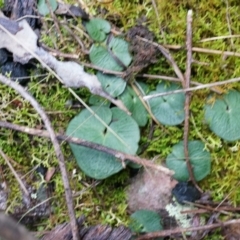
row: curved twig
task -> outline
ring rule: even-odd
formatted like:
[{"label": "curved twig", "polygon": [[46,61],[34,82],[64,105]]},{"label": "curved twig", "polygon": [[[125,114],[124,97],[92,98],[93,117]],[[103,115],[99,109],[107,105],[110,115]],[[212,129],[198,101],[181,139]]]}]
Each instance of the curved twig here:
[{"label": "curved twig", "polygon": [[[81,139],[64,135],[56,134],[56,138],[59,140],[65,141],[69,143],[72,143],[83,146],[100,151],[104,152],[113,156],[120,159],[122,161],[126,161],[126,160],[142,165],[142,166],[152,168],[163,172],[168,175],[172,175],[175,173],[174,172],[167,168],[163,166],[155,164],[148,160],[135,156],[121,152],[118,151],[104,146]],[[45,130],[40,130],[14,124],[8,122],[0,121],[0,127],[7,128],[22,132],[31,135],[42,137],[50,138],[49,132]]]},{"label": "curved twig", "polygon": [[0,82],[3,84],[8,86],[18,92],[24,99],[28,100],[41,117],[49,134],[54,147],[57,158],[59,161],[59,165],[61,172],[63,182],[65,191],[65,195],[70,219],[71,223],[72,232],[73,236],[73,240],[77,240],[79,239],[78,234],[78,228],[75,216],[73,203],[72,198],[72,193],[71,191],[67,173],[64,160],[64,157],[57,139],[53,130],[51,126],[50,119],[49,121],[48,117],[36,100],[21,86],[15,82],[12,81],[0,74]]}]

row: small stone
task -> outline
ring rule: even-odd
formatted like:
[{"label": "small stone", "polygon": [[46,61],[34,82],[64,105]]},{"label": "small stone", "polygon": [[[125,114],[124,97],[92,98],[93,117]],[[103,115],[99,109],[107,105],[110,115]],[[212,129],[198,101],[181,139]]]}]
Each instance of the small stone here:
[{"label": "small stone", "polygon": [[180,204],[184,204],[184,201],[191,202],[193,202],[201,198],[201,194],[197,188],[191,184],[187,182],[179,182],[174,188],[172,192],[175,197]]}]

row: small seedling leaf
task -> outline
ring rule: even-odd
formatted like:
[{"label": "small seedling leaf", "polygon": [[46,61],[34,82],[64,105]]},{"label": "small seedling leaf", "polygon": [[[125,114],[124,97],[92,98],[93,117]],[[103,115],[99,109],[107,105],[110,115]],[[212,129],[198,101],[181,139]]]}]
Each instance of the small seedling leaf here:
[{"label": "small seedling leaf", "polygon": [[[199,181],[206,177],[210,172],[211,168],[211,157],[209,152],[204,149],[205,147],[204,143],[200,141],[189,141],[188,146],[188,150],[189,154],[190,162],[192,166],[194,176],[196,181]],[[188,181],[189,179],[189,175],[186,160],[185,162],[184,149],[184,145],[183,141],[182,141],[177,144],[173,146],[172,151],[168,156],[166,160],[166,163],[167,167],[175,172],[174,177],[176,180],[181,181]]]},{"label": "small seedling leaf", "polygon": [[106,35],[110,32],[111,28],[111,26],[109,22],[103,19],[99,18],[94,18],[87,22],[85,26],[87,31],[90,36],[94,41],[101,42],[105,40],[106,39]]},{"label": "small seedling leaf", "polygon": [[121,71],[130,64],[132,58],[129,52],[128,47],[128,43],[124,40],[120,38],[118,38],[112,37],[112,38],[108,46],[104,44],[100,45],[97,45],[93,44],[90,50],[89,56],[92,63],[104,69],[116,71]]},{"label": "small seedling leaf", "polygon": [[109,47],[113,54],[127,67],[131,63],[132,59],[132,57],[129,52],[129,44],[124,40],[120,38],[114,37],[110,40]]},{"label": "small seedling leaf", "polygon": [[116,62],[108,51],[106,47],[93,44],[90,50],[89,56],[92,63],[104,69],[109,70],[118,71],[122,71],[123,69],[124,68],[117,64],[117,62]]},{"label": "small seedling leaf", "polygon": [[240,104],[239,106],[240,100],[240,93],[236,91],[232,90],[233,91],[230,91],[220,99],[216,99],[214,103],[207,103],[205,107],[205,119],[209,125],[210,129],[217,135],[223,139],[229,141],[234,141],[240,139]]},{"label": "small seedling leaf", "polygon": [[126,82],[121,78],[114,75],[104,74],[100,72],[98,72],[97,75],[98,79],[101,83],[102,86],[105,91],[109,93],[112,97],[116,97],[122,94],[126,87]]},{"label": "small seedling leaf", "polygon": [[144,210],[139,210],[135,212],[131,215],[131,219],[130,228],[133,232],[139,233],[143,233],[150,232],[160,231],[163,229],[161,224],[160,223],[161,219],[159,215],[155,212],[150,210],[146,210],[142,209]]},{"label": "small seedling leaf", "polygon": [[[176,94],[173,94],[165,96],[150,99],[149,102],[153,115],[155,116],[160,123],[167,125],[177,125],[182,123],[185,117],[184,111],[184,107],[185,97],[184,93],[180,93]],[[179,85],[175,84],[172,84],[168,85],[163,82],[159,84],[158,85],[156,91],[153,91],[149,93],[150,95],[158,93],[162,93],[172,91],[178,89],[179,89]]]},{"label": "small seedling leaf", "polygon": [[38,11],[41,15],[45,16],[45,15],[49,14],[50,10],[49,12],[49,8],[50,6],[51,8],[51,10],[54,12],[57,8],[58,4],[56,0],[49,0],[49,6],[49,7],[48,7],[48,3],[47,5],[46,0],[39,0],[37,5],[38,9]]},{"label": "small seedling leaf", "polygon": [[[138,143],[140,136],[138,125],[131,117],[121,110],[117,108],[110,109],[107,107],[90,107],[114,132],[114,133],[108,129],[92,114],[86,109],[82,111],[75,117],[71,120],[66,131],[67,135],[90,141],[96,143],[130,154],[135,154],[138,148]],[[123,167],[122,162],[111,155],[95,150],[73,144],[69,144],[80,168],[89,176],[96,179],[104,179],[120,171]]]},{"label": "small seedling leaf", "polygon": [[135,119],[139,126],[145,126],[148,120],[148,117],[147,112],[144,106],[139,98],[133,90],[129,87],[127,87],[123,94],[119,96],[119,97],[122,101],[124,104],[132,114],[132,117]]}]

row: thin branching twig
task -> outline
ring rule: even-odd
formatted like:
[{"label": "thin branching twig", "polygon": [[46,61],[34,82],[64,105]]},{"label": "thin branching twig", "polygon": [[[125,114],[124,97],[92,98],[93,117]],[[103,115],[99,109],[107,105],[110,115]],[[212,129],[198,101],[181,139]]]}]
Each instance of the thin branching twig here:
[{"label": "thin branching twig", "polygon": [[[117,158],[121,159],[121,161],[125,161],[126,160],[142,165],[142,166],[156,169],[165,173],[165,174],[172,175],[174,174],[174,172],[165,167],[161,166],[162,165],[157,165],[146,159],[143,159],[139,157],[124,153],[104,146],[81,139],[64,135],[60,134],[56,134],[56,138],[61,141],[64,141],[87,147],[93,149],[107,153]],[[0,127],[7,128],[22,132],[31,135],[42,137],[50,138],[50,135],[48,131],[31,128],[14,124],[8,122],[0,121]]]},{"label": "thin branching twig", "polygon": [[160,125],[159,121],[156,118],[152,112],[150,107],[149,106],[143,99],[143,94],[144,94],[141,90],[140,85],[136,82],[138,81],[133,81],[131,84],[131,86],[134,91],[144,106],[146,110],[150,116],[153,121],[158,125]]},{"label": "thin branching twig", "polygon": [[162,28],[159,14],[159,10],[158,8],[155,0],[152,0],[152,4],[154,9],[158,24],[160,32],[161,32],[161,34],[164,44],[166,44],[166,40],[165,33],[163,30],[163,28]]},{"label": "thin branching twig", "polygon": [[[230,16],[229,5],[228,0],[224,1],[226,2],[226,17],[228,29],[230,35],[232,35],[232,30]],[[234,48],[234,43],[232,38],[230,38],[231,44],[231,48]]]},{"label": "thin branching twig", "polygon": [[[173,82],[181,82],[181,80],[179,78],[167,76],[161,75],[145,74],[138,74],[137,77],[142,77],[150,79],[159,79],[168,81]],[[221,92],[218,88],[212,87],[211,86],[211,91],[216,92],[218,94],[222,94],[222,90]],[[190,81],[191,84],[195,86],[199,86],[203,84],[195,81]]]},{"label": "thin branching twig", "polygon": [[[190,161],[188,147],[189,126],[190,109],[191,93],[189,92],[185,92],[185,105],[184,110],[185,110],[184,131],[184,153],[188,171],[189,175],[189,179],[194,185],[196,188],[200,189],[198,186],[193,173],[193,168]],[[192,55],[192,10],[189,10],[187,14],[187,34],[186,38],[187,38],[186,44],[187,50],[187,60],[185,78],[185,88],[189,88],[190,86],[191,73]]]},{"label": "thin branching twig", "polygon": [[0,154],[7,164],[13,174],[14,175],[22,190],[26,196],[27,197],[29,197],[29,193],[20,177],[19,177],[17,173],[10,162],[7,155],[1,150],[3,149],[0,149]]},{"label": "thin branching twig", "polygon": [[[195,52],[210,54],[222,55],[227,56],[231,56],[240,57],[240,53],[238,52],[228,51],[224,51],[211,49],[196,47],[192,47],[192,51]],[[164,45],[165,48],[175,50],[179,50],[183,49],[184,51],[185,47],[184,46],[178,45]]]},{"label": "thin branching twig", "polygon": [[63,183],[64,185],[66,201],[70,218],[73,237],[73,240],[78,240],[79,238],[77,221],[76,221],[73,203],[72,197],[72,193],[70,187],[68,176],[65,165],[64,157],[57,139],[53,130],[51,126],[51,123],[47,116],[41,107],[35,99],[21,86],[18,83],[14,82],[0,74],[0,82],[3,84],[8,86],[16,91],[26,100],[30,102],[30,103],[38,113],[41,117],[43,121],[48,132],[54,147],[57,158],[59,161],[59,165],[61,172]]},{"label": "thin branching twig", "polygon": [[191,87],[183,89],[179,89],[172,91],[161,93],[154,94],[152,95],[144,96],[143,98],[145,101],[150,99],[153,98],[174,94],[193,91],[204,89],[206,89],[217,86],[224,85],[231,83],[239,82],[240,81],[240,77],[236,78],[234,78],[227,80],[219,82],[216,82],[207,84],[203,84],[195,87]]},{"label": "thin branching twig", "polygon": [[137,240],[146,240],[153,239],[158,237],[162,237],[171,236],[174,234],[178,234],[195,231],[200,231],[212,229],[219,228],[219,227],[222,228],[226,226],[238,224],[240,224],[240,219],[233,219],[235,220],[231,220],[224,222],[209,224],[210,225],[199,226],[187,228],[177,228],[168,230],[164,230],[157,232],[148,233],[141,236],[136,239]]},{"label": "thin branching twig", "polygon": [[136,37],[143,41],[151,44],[157,47],[159,50],[165,57],[169,62],[173,68],[175,72],[175,73],[181,81],[182,85],[184,85],[184,76],[180,69],[171,55],[167,49],[161,45],[147,39],[146,39],[138,36]]}]

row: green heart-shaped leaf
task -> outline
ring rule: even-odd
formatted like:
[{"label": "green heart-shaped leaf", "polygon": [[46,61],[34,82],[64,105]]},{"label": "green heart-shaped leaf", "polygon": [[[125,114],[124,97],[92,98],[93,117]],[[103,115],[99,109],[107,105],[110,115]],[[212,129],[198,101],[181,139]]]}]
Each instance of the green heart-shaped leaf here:
[{"label": "green heart-shaped leaf", "polygon": [[129,52],[129,43],[124,40],[120,38],[114,37],[110,40],[109,47],[110,49],[116,57],[127,67],[131,62],[132,60],[132,58]]},{"label": "green heart-shaped leaf", "polygon": [[225,140],[230,141],[234,141],[240,139],[240,93],[232,90],[228,93],[219,99],[217,99],[214,103],[210,103],[206,104],[205,109],[205,119],[209,125],[210,129],[217,135]]},{"label": "green heart-shaped leaf", "polygon": [[122,101],[124,104],[132,114],[132,117],[135,119],[139,126],[145,126],[148,120],[148,115],[146,110],[144,106],[139,98],[133,90],[129,87],[127,87],[123,94],[118,97],[122,100]]},{"label": "green heart-shaped leaf", "polygon": [[[193,169],[193,173],[196,180],[197,181],[199,181],[206,177],[210,172],[211,168],[211,158],[210,153],[203,149],[205,148],[204,144],[200,141],[189,141],[188,145],[188,149],[190,161],[191,164]],[[167,167],[175,172],[174,177],[176,180],[181,181],[188,181],[189,179],[189,175],[187,165],[185,160],[184,151],[184,145],[183,141],[182,141],[177,144],[173,146],[172,151],[168,156],[166,160],[166,163]]]},{"label": "green heart-shaped leaf", "polygon": [[90,50],[89,56],[92,63],[104,69],[116,71],[122,71],[123,69],[124,68],[117,64],[117,63],[113,58],[106,48],[107,47],[100,46],[93,44]]},{"label": "green heart-shaped leaf", "polygon": [[111,26],[109,22],[103,19],[99,18],[94,18],[87,22],[85,26],[87,31],[92,39],[95,41],[101,42],[105,40],[106,38],[106,34],[108,34],[110,32],[111,28]]},{"label": "green heart-shaped leaf", "polygon": [[[66,133],[70,136],[79,138],[103,145],[130,154],[135,154],[138,148],[138,143],[140,136],[138,125],[132,118],[123,111],[117,108],[110,109],[106,107],[90,107],[112,130],[107,129],[95,116],[85,109],[78,115],[70,121]],[[80,168],[89,176],[96,179],[104,179],[120,171],[123,167],[121,162],[111,155],[95,150],[73,144],[69,144]]]},{"label": "green heart-shaped leaf", "polygon": [[131,215],[131,220],[130,227],[133,232],[142,233],[159,231],[163,229],[161,224],[160,223],[161,219],[159,215],[155,212],[150,210],[138,210]]},{"label": "green heart-shaped leaf", "polygon": [[104,74],[100,72],[98,72],[97,75],[98,79],[101,83],[102,86],[105,91],[109,93],[112,97],[116,97],[123,93],[123,92],[126,87],[126,81],[125,81],[121,78],[114,75]]},{"label": "green heart-shaped leaf", "polygon": [[[124,40],[119,38],[115,38],[113,37],[110,42],[109,46],[103,45],[105,44],[99,45],[92,45],[91,49],[90,50],[89,56],[92,63],[104,69],[116,71],[122,71],[125,65],[127,67],[130,63],[132,59],[132,58],[128,50],[128,43]],[[119,63],[120,60],[122,64]]]},{"label": "green heart-shaped leaf", "polygon": [[[173,94],[165,96],[150,99],[149,102],[150,107],[152,112],[159,122],[166,125],[177,125],[183,122],[183,121],[185,117],[184,109],[185,97],[184,93],[180,93],[176,94]],[[179,89],[179,85],[175,84],[167,84],[163,82],[159,84],[158,85],[156,91],[153,91],[149,93],[150,95],[158,93],[162,93],[172,91],[178,89]]]}]

